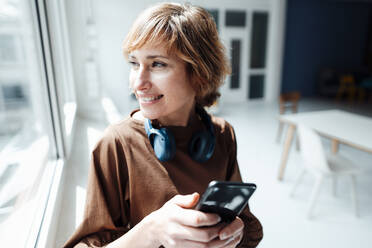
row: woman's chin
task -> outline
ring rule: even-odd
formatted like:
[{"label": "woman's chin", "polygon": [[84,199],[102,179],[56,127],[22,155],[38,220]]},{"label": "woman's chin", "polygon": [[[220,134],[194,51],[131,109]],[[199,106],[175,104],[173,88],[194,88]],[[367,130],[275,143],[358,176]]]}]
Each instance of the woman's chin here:
[{"label": "woman's chin", "polygon": [[155,111],[144,108],[141,107],[140,109],[142,114],[144,118],[152,120],[157,119],[162,116],[161,115],[158,111]]}]

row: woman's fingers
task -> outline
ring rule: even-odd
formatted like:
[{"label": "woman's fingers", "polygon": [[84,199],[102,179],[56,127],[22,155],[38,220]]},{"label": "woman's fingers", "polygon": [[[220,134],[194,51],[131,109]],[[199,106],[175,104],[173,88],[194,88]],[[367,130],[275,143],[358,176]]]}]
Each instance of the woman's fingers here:
[{"label": "woman's fingers", "polygon": [[224,247],[229,248],[235,248],[240,242],[243,236],[243,233],[240,234],[236,237],[234,237],[234,236],[229,239],[231,241]]},{"label": "woman's fingers", "polygon": [[205,247],[211,248],[215,248],[222,247],[226,248],[229,246],[216,246],[211,243],[208,244],[203,242],[188,240],[175,240],[171,242],[173,244],[167,243],[169,244],[165,244],[165,247],[170,248],[168,247],[174,248],[172,247],[179,248],[179,247],[186,248],[207,248]]},{"label": "woman's fingers", "polygon": [[241,232],[240,235],[236,236],[238,237],[233,238],[233,239],[230,245],[232,245],[229,247],[234,248],[241,242],[243,236],[243,232]]},{"label": "woman's fingers", "polygon": [[233,236],[229,238],[224,240],[220,240],[218,236],[219,231],[222,227],[223,224],[219,224],[212,227],[198,227],[200,228],[192,227],[183,227],[178,229],[174,229],[171,235],[173,242],[169,242],[168,245],[172,243],[180,245],[176,247],[189,247],[188,245],[192,245],[190,247],[200,247],[221,248],[225,248],[236,247],[240,242],[242,238],[243,233],[241,232],[236,235],[238,236]]},{"label": "woman's fingers", "polygon": [[244,228],[244,222],[238,217],[236,217],[236,219],[220,231],[219,238],[222,240],[228,239],[229,238],[238,236],[243,230]]},{"label": "woman's fingers", "polygon": [[207,213],[192,209],[196,205],[199,198],[199,194],[195,193],[190,195],[179,195],[174,197],[170,200],[160,209],[151,214],[153,223],[152,227],[153,231],[156,235],[159,242],[167,247],[208,247],[215,248],[222,247],[226,248],[231,247],[235,247],[241,240],[244,227],[243,221],[238,217],[231,223],[221,223],[221,219],[217,214]]},{"label": "woman's fingers", "polygon": [[197,227],[212,226],[218,224],[221,220],[221,219],[217,214],[207,213],[191,209],[185,209],[179,208],[178,211],[174,212],[174,214],[172,217],[174,220],[184,225],[193,227]]},{"label": "woman's fingers", "polygon": [[218,225],[214,225],[216,226],[208,227],[195,227],[183,226],[175,230],[174,237],[178,239],[184,239],[191,240],[204,243],[207,243],[217,238],[218,238],[219,232],[222,226]]},{"label": "woman's fingers", "polygon": [[168,201],[165,205],[167,209],[166,213],[168,217],[177,222],[183,225],[197,227],[214,225],[220,222],[221,218],[217,214],[205,213],[192,209],[197,203],[199,199],[199,194],[197,193],[186,195],[177,195]]},{"label": "woman's fingers", "polygon": [[183,208],[193,208],[197,203],[200,197],[201,196],[197,193],[192,193],[194,194],[184,195],[178,195],[174,196],[171,200],[168,201],[168,203],[172,203],[177,205]]},{"label": "woman's fingers", "polygon": [[243,234],[241,233],[237,235],[239,236],[233,236],[229,238],[224,240],[219,240],[221,239],[217,238],[208,243],[206,246],[212,248],[235,248],[240,242],[242,238]]}]

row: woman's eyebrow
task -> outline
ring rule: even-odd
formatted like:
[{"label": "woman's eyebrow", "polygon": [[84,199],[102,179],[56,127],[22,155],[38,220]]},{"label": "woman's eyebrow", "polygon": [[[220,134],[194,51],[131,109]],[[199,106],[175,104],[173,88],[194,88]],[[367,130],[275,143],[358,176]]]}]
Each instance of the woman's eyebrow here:
[{"label": "woman's eyebrow", "polygon": [[[146,59],[151,59],[160,58],[169,59],[169,58],[168,56],[153,54],[155,55],[150,55],[146,56]],[[137,59],[136,56],[132,55],[129,55],[129,59]]]},{"label": "woman's eyebrow", "polygon": [[150,55],[145,58],[151,59],[158,58],[162,58],[169,59],[169,57],[162,55]]}]

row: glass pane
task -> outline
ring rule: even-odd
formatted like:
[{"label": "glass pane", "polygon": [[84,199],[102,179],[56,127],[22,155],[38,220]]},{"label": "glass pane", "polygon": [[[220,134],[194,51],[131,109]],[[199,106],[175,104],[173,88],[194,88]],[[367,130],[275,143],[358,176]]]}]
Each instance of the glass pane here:
[{"label": "glass pane", "polygon": [[20,82],[15,82],[11,83],[3,83],[1,86],[2,89],[0,91],[3,95],[2,97],[3,105],[4,109],[10,110],[12,109],[16,109],[24,107],[28,104],[28,98],[26,94],[26,90],[28,90],[24,87],[22,87],[22,83]]},{"label": "glass pane", "polygon": [[219,29],[219,11],[216,9],[208,9],[207,11],[211,14],[216,24],[218,31]]},{"label": "glass pane", "polygon": [[253,21],[251,47],[251,54],[250,67],[253,68],[263,68],[265,67],[266,57],[267,33],[268,17],[268,13],[256,12],[254,13],[253,14]]},{"label": "glass pane", "polygon": [[244,11],[237,11],[227,10],[226,13],[225,24],[226,26],[235,27],[245,27],[246,19],[246,12]]},{"label": "glass pane", "polygon": [[249,99],[263,98],[264,94],[264,75],[251,75],[249,79]]},{"label": "glass pane", "polygon": [[48,190],[48,188],[40,187],[48,159],[56,158],[56,152],[51,124],[45,83],[41,77],[40,56],[36,45],[39,37],[32,25],[30,2],[26,0],[6,0],[1,2],[0,15],[0,125],[0,238],[2,247],[24,247],[27,241],[31,227],[35,220],[36,212],[41,209],[39,199],[39,190]]},{"label": "glass pane", "polygon": [[[56,82],[56,90],[58,94],[58,103],[60,106],[60,110],[61,122],[65,147],[65,154],[67,157],[72,141],[72,130],[76,112],[76,102],[74,80],[70,45],[69,40],[69,35],[66,23],[65,8],[65,3],[61,0],[57,0],[50,4],[48,11],[50,19],[50,34],[53,56],[53,60],[55,65],[54,70],[54,79]],[[92,85],[95,85],[95,73],[88,70],[87,76],[86,80]],[[85,92],[88,94],[90,93],[89,89]],[[88,38],[89,42],[91,40],[89,36]]]},{"label": "glass pane", "polygon": [[17,58],[16,50],[15,49],[15,41],[16,37],[6,34],[0,34],[0,59],[1,63],[12,63],[16,62]]},{"label": "glass pane", "polygon": [[231,43],[231,60],[232,72],[231,76],[230,87],[231,89],[235,89],[240,87],[240,57],[241,45],[241,41],[239,40],[232,40]]}]

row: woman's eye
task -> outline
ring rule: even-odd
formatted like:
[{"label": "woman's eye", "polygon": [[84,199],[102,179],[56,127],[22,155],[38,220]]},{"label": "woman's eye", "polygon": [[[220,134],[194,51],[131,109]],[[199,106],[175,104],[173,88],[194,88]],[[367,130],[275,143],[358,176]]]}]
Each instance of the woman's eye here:
[{"label": "woman's eye", "polygon": [[138,63],[133,61],[129,61],[129,63],[131,66],[132,67],[137,67],[140,65]]},{"label": "woman's eye", "polygon": [[166,64],[161,62],[153,62],[152,65],[152,67],[158,67],[159,68],[166,67]]}]

